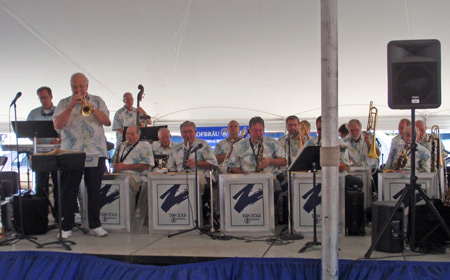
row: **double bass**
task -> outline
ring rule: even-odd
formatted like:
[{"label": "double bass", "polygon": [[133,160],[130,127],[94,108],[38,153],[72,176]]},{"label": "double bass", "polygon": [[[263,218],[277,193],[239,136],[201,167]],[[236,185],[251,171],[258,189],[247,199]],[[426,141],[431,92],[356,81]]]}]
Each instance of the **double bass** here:
[{"label": "double bass", "polygon": [[[139,108],[141,102],[144,94],[144,88],[140,83],[138,86],[139,91],[140,90],[137,97],[137,107],[135,108]],[[136,125],[139,127],[141,126],[140,123],[140,114],[138,110],[137,113]]]}]

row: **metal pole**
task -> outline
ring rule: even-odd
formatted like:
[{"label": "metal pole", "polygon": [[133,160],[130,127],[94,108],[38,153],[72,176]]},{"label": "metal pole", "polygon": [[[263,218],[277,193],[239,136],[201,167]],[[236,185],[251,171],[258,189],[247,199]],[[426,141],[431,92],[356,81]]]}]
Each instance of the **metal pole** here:
[{"label": "metal pole", "polygon": [[321,0],[321,95],[322,137],[321,153],[322,185],[322,279],[338,279],[338,246],[339,224],[339,180],[338,176],[339,156],[339,150],[337,134],[338,122],[338,52],[337,19],[337,0]]}]

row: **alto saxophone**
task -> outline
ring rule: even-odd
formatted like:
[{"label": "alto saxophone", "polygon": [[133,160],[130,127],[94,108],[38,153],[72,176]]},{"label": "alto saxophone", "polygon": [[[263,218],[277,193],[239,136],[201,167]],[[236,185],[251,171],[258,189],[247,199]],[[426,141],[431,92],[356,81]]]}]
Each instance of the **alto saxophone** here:
[{"label": "alto saxophone", "polygon": [[233,148],[233,145],[243,139],[248,135],[248,132],[246,132],[246,128],[245,126],[241,132],[240,132],[239,136],[230,146],[226,154],[221,166],[221,170],[226,170],[226,162],[229,157],[230,157],[232,148]]},{"label": "alto saxophone", "polygon": [[263,170],[258,168],[258,167],[262,161],[263,160],[263,156],[264,150],[263,140],[261,138],[261,141],[259,143],[259,147],[257,156],[256,161],[255,172],[260,172]]},{"label": "alto saxophone", "polygon": [[399,170],[404,168],[408,160],[408,157],[410,153],[410,148],[412,147],[408,144],[405,144],[404,148],[402,152],[397,158],[394,164],[393,169],[395,170]]},{"label": "alto saxophone", "polygon": [[184,148],[183,163],[183,169],[184,171],[188,171],[190,170],[189,166],[186,165],[186,161],[188,160],[190,152],[192,147],[189,142],[187,142],[187,146]]},{"label": "alto saxophone", "polygon": [[[116,164],[120,162],[120,152],[122,147],[127,145],[128,141],[123,141],[125,142],[121,142],[118,146],[112,159],[112,165]],[[113,170],[113,173],[117,173],[116,170]]]}]

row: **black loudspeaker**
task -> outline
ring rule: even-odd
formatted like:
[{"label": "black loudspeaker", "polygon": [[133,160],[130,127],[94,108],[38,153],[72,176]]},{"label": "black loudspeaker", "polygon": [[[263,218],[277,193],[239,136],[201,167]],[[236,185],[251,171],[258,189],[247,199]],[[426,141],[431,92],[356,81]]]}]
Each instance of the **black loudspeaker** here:
[{"label": "black loudspeaker", "polygon": [[[445,250],[446,241],[448,238],[443,228],[440,224],[437,217],[433,214],[430,208],[426,205],[416,205],[416,216],[417,220],[416,225],[416,236],[417,246],[424,251],[433,251],[439,249]],[[447,226],[450,226],[450,207],[444,206],[441,200],[435,199],[431,201],[443,219],[447,224]]]},{"label": "black loudspeaker", "polygon": [[[23,233],[27,235],[42,234],[46,233],[48,230],[48,209],[49,205],[47,199],[48,198],[25,194],[21,196],[22,202],[22,209],[23,223],[24,229]],[[15,228],[17,232],[21,232],[21,227],[20,204],[19,197],[17,194],[13,196],[12,205],[13,203],[13,223]]]},{"label": "black loudspeaker", "polygon": [[346,191],[345,196],[345,217],[346,235],[350,236],[355,235],[361,236],[365,235],[364,210],[364,193],[359,191]]},{"label": "black loudspeaker", "polygon": [[[404,212],[402,206],[397,210],[391,222],[386,229],[382,235],[380,240],[376,245],[375,250],[384,252],[395,253],[402,252],[404,247],[403,232],[403,228]],[[397,202],[395,201],[377,201],[372,203],[372,243],[374,242],[381,229],[383,225],[388,219]]]},{"label": "black loudspeaker", "polygon": [[440,42],[437,40],[405,40],[403,41],[392,41],[388,43],[388,104],[391,109],[417,109],[438,108],[441,104],[441,67]]}]

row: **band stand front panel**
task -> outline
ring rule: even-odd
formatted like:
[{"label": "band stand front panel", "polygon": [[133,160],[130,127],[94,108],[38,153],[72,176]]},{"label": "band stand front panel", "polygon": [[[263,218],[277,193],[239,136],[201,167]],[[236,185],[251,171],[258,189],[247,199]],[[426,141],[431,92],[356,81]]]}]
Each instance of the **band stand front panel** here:
[{"label": "band stand front panel", "polygon": [[[134,199],[131,199],[133,195],[129,187],[129,180],[128,175],[122,174],[107,174],[103,176],[102,184],[100,188],[100,220],[104,229],[113,232],[131,232],[131,224],[132,218],[131,214],[135,211],[131,211],[134,207]],[[87,196],[83,178],[80,185],[80,192],[82,200],[81,204],[82,222],[83,227],[88,228],[88,217],[87,213],[88,209]]]},{"label": "band stand front panel", "polygon": [[[294,232],[303,233],[312,233],[314,229],[313,211],[314,207],[313,180],[313,173],[294,172],[292,175],[293,214],[293,228]],[[345,233],[345,174],[339,174],[339,180],[338,184],[339,190],[339,233],[341,234]],[[322,212],[322,195],[321,172],[316,173],[316,211],[317,231],[321,232]]]},{"label": "band stand front panel", "polygon": [[[378,194],[379,200],[384,201],[395,201],[399,199],[406,185],[406,184],[410,184],[410,173],[378,173]],[[437,198],[437,194],[436,191],[438,190],[437,183],[437,177],[436,173],[416,173],[417,178],[418,176],[417,182],[427,195],[430,198]],[[419,204],[424,203],[423,198],[420,197],[416,190],[416,200]]]},{"label": "band stand front panel", "polygon": [[274,215],[273,174],[224,174],[219,176],[220,202],[220,215],[221,231],[225,233],[240,234],[275,234]]},{"label": "band stand front panel", "polygon": [[[195,220],[198,219],[198,225],[202,226],[201,195],[197,191],[197,200],[195,198],[196,188],[198,184],[196,184],[194,175],[181,173],[175,174],[149,174],[148,178],[149,218],[149,232],[159,234],[172,233],[176,231],[192,229],[195,225]],[[197,206],[197,201],[200,203]]]}]

